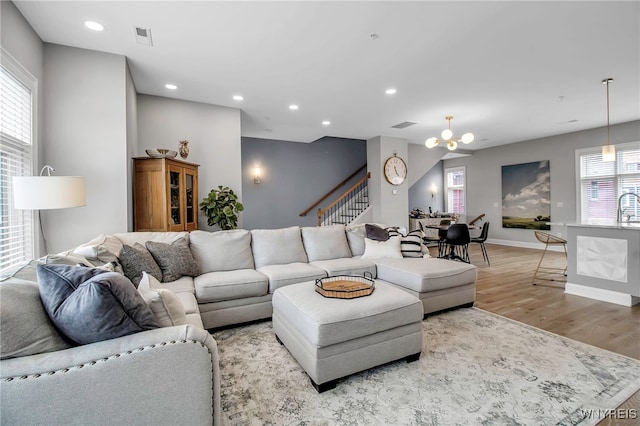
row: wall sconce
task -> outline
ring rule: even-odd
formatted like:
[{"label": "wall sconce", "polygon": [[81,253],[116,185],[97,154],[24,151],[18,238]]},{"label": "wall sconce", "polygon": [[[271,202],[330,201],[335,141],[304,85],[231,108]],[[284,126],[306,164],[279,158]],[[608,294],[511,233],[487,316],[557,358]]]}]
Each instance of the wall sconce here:
[{"label": "wall sconce", "polygon": [[261,169],[259,166],[255,166],[254,169],[254,184],[260,184],[261,182]]},{"label": "wall sconce", "polygon": [[435,195],[437,195],[438,188],[437,187],[435,184],[432,184],[430,188],[430,193],[431,191],[432,198],[435,198]]}]

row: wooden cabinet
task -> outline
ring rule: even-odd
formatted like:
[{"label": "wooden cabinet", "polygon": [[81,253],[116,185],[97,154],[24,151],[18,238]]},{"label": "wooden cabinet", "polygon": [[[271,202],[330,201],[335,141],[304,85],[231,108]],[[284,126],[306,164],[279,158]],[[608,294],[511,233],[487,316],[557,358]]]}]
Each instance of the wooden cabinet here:
[{"label": "wooden cabinet", "polygon": [[190,231],[198,228],[198,165],[173,159],[159,158],[133,158],[133,187],[134,231]]}]

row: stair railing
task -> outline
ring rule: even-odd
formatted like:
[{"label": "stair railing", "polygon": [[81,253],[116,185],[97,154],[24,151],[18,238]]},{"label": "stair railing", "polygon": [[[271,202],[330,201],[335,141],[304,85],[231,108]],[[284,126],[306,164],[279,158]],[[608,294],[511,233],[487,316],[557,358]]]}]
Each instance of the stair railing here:
[{"label": "stair railing", "polygon": [[348,224],[349,221],[369,206],[368,197],[368,187],[367,180],[372,176],[369,171],[367,174],[346,191],[337,199],[323,209],[319,208],[317,212],[318,222],[318,226],[336,223],[341,223]]},{"label": "stair railing", "polygon": [[299,216],[306,216],[311,210],[317,206],[323,201],[328,198],[331,194],[344,185],[351,179],[363,170],[368,166],[365,164],[357,170],[334,187],[324,195],[315,202],[308,208],[299,214]]}]

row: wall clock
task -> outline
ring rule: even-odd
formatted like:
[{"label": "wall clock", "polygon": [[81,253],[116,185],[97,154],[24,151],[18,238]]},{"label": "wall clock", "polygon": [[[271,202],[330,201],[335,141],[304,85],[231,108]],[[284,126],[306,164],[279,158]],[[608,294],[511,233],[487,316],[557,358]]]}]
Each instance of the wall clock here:
[{"label": "wall clock", "polygon": [[398,185],[402,184],[405,180],[407,175],[407,167],[405,162],[399,157],[394,153],[394,155],[386,160],[384,166],[384,175],[386,179],[390,184],[394,185]]}]

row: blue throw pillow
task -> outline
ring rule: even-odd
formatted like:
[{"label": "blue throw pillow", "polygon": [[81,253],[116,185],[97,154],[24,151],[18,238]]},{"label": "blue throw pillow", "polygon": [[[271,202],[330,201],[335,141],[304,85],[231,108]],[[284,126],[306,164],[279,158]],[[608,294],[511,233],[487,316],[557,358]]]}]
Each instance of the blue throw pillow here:
[{"label": "blue throw pillow", "polygon": [[53,322],[63,334],[77,343],[86,344],[115,338],[158,327],[152,312],[129,279],[118,273],[83,267],[53,264],[37,265],[37,272],[41,298],[46,311]]}]

